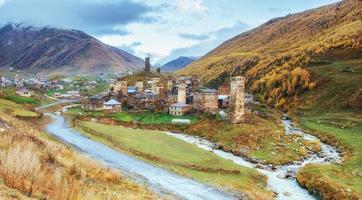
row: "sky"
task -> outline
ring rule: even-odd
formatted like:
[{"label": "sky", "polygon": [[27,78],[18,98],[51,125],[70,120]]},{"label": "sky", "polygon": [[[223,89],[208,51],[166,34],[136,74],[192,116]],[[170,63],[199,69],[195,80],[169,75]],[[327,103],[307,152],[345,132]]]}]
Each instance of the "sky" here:
[{"label": "sky", "polygon": [[105,43],[127,51],[142,58],[150,53],[153,64],[161,64],[181,56],[190,56],[197,57],[202,56],[225,41],[241,33],[261,25],[271,19],[337,2],[339,0],[0,0],[0,24],[19,23],[38,27],[47,26],[70,29],[79,29],[95,37]]}]

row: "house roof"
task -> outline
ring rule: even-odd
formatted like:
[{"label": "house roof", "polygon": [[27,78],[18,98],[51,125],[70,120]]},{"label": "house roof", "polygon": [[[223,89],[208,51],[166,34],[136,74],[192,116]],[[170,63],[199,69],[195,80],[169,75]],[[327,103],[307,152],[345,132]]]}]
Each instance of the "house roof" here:
[{"label": "house roof", "polygon": [[229,96],[230,95],[218,95],[218,99],[221,100],[227,99]]},{"label": "house roof", "polygon": [[104,103],[106,105],[120,105],[121,103],[116,100],[112,99]]},{"label": "house roof", "polygon": [[23,92],[21,93],[25,92],[29,92],[31,91],[25,88],[20,88],[22,89],[17,90],[17,92]]}]

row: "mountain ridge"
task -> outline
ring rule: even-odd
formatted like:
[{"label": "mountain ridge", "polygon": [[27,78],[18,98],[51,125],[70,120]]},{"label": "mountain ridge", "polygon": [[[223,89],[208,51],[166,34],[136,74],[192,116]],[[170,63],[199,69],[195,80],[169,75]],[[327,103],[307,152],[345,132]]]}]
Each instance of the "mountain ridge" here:
[{"label": "mountain ridge", "polygon": [[181,56],[177,58],[168,62],[161,67],[162,71],[172,72],[178,70],[182,69],[196,60],[198,59],[195,57],[194,57]]},{"label": "mountain ridge", "polygon": [[307,66],[325,60],[362,58],[362,52],[362,4],[361,0],[346,0],[344,1],[295,14],[291,14],[284,17],[273,19],[254,29],[241,34],[228,40],[196,61],[176,73],[184,75],[198,75],[212,87],[217,87],[228,82],[228,78],[233,75],[244,75],[247,80],[247,90],[257,95],[259,100],[273,106],[282,107],[288,99],[292,99],[304,92],[318,86],[318,80],[314,79]]},{"label": "mountain ridge", "polygon": [[0,67],[5,68],[13,67],[15,69],[33,72],[44,73],[82,73],[105,72],[138,71],[143,68],[143,60],[129,53],[111,46],[104,44],[95,38],[79,30],[71,29],[62,29],[50,27],[39,28],[20,24],[8,24],[0,28]]}]

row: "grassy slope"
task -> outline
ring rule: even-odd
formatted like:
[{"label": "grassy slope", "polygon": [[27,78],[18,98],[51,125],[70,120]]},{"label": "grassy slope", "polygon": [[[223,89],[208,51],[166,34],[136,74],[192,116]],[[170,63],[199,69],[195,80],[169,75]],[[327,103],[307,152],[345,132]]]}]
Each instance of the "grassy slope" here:
[{"label": "grassy slope", "polygon": [[27,117],[37,117],[38,115],[37,113],[30,111],[27,107],[16,103],[5,99],[1,99],[0,97],[0,111],[6,112],[14,116]]},{"label": "grassy slope", "polygon": [[132,86],[137,81],[142,81],[144,84],[144,88],[146,88],[147,81],[151,78],[158,78],[162,79],[160,81],[164,83],[165,83],[166,79],[166,77],[164,75],[153,72],[148,72],[143,71],[135,73],[133,75],[129,75],[121,79],[128,82],[128,86]]},{"label": "grassy slope", "polygon": [[23,104],[35,105],[39,105],[41,103],[36,98],[30,97],[24,97],[18,96],[14,93],[16,93],[16,88],[0,88],[0,92],[1,90],[4,94],[4,96],[3,98],[7,99],[16,103]]},{"label": "grassy slope", "polygon": [[[156,196],[144,188],[129,181],[124,178],[116,171],[108,169],[95,161],[84,156],[59,143],[53,138],[46,134],[40,131],[43,121],[39,121],[31,124],[9,116],[7,113],[0,112],[0,119],[8,124],[11,128],[0,134],[0,197],[7,194],[11,188],[16,190],[11,197],[12,200],[20,192],[27,196],[37,199],[71,200],[76,199],[135,199],[156,199]],[[23,199],[20,194],[18,199]],[[3,188],[2,183],[7,186]]]},{"label": "grassy slope", "polygon": [[[350,98],[362,85],[362,59],[342,62],[332,62],[328,64],[314,65],[309,68],[320,81],[320,86],[311,92],[306,94],[303,98],[304,100],[299,104],[304,105],[299,114],[300,124],[302,128],[311,132],[319,135],[327,141],[333,144],[338,145],[345,155],[345,162],[341,165],[314,165],[308,166],[299,173],[298,180],[304,185],[311,188],[313,187],[318,189],[325,199],[335,199],[352,198],[352,193],[362,199],[362,109],[346,109],[345,104]],[[348,67],[352,68],[354,72],[342,72]],[[353,191],[348,193],[349,188]],[[351,196],[344,196],[349,194]]]},{"label": "grassy slope", "polygon": [[[227,188],[245,192],[254,197],[266,198],[270,198],[270,193],[263,190],[265,183],[265,179],[254,170],[239,166],[230,161],[221,158],[210,152],[201,149],[193,145],[167,135],[159,131],[141,130],[132,129],[119,126],[112,126],[88,122],[81,122],[80,126],[89,133],[86,134],[96,139],[106,143],[110,143],[117,148],[124,150],[137,155],[144,159],[176,172],[210,184],[215,184]],[[242,172],[239,174],[233,174],[234,170]]]},{"label": "grassy slope", "polygon": [[314,82],[310,78],[309,72],[304,70],[309,61],[326,53],[332,51],[347,50],[346,57],[358,57],[362,50],[361,42],[362,24],[362,2],[357,0],[347,0],[338,3],[272,20],[259,27],[230,39],[209,53],[185,68],[178,72],[178,74],[197,75],[207,82],[211,86],[218,86],[228,81],[229,75],[245,75],[247,80],[247,89],[252,92],[261,96],[259,100],[273,106],[282,107],[285,101],[306,90],[313,88]]},{"label": "grassy slope", "polygon": [[[312,144],[308,144],[303,140],[294,136],[285,134],[283,128],[277,123],[279,122],[278,115],[275,117],[259,117],[248,113],[246,122],[241,124],[233,125],[226,122],[213,119],[204,120],[185,128],[183,131],[189,134],[204,136],[210,140],[216,142],[222,146],[224,150],[231,151],[238,154],[241,154],[249,158],[257,159],[265,163],[278,164],[284,164],[292,161],[301,159],[302,157],[306,155],[305,147],[312,149]],[[275,115],[276,113],[272,112],[267,115]],[[244,152],[241,152],[240,149],[244,149]]]}]

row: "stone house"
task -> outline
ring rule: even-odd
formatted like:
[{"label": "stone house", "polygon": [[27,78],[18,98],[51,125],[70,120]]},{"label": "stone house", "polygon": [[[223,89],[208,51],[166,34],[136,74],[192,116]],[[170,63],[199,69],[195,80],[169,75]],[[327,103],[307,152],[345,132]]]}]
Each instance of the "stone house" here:
[{"label": "stone house", "polygon": [[93,96],[86,99],[81,100],[81,107],[83,110],[90,111],[98,111],[103,110],[103,105],[105,101],[105,99],[101,97],[95,96]]},{"label": "stone house", "polygon": [[191,112],[192,108],[192,106],[184,103],[174,103],[176,104],[172,104],[169,108],[169,114],[175,116],[182,116],[190,112]]},{"label": "stone house", "polygon": [[103,110],[107,112],[117,112],[122,111],[122,104],[116,100],[114,99],[112,99],[104,103],[103,104]]},{"label": "stone house", "polygon": [[33,91],[29,90],[25,88],[22,88],[16,91],[16,95],[24,97],[30,97],[34,95]]},{"label": "stone house", "polygon": [[215,114],[217,113],[219,108],[218,103],[218,98],[217,91],[213,89],[203,88],[196,91],[193,96],[193,109],[199,112],[205,112],[213,114]]}]

